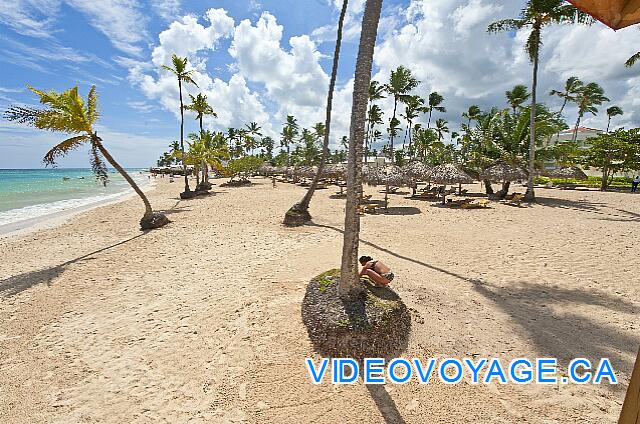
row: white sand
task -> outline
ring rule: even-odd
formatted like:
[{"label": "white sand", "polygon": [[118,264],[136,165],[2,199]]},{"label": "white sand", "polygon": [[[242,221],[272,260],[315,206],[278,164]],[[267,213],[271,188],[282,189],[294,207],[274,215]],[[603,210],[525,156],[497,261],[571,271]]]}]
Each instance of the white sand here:
[{"label": "white sand", "polygon": [[[290,230],[279,225],[285,211],[304,194],[304,188],[257,179],[254,187],[217,189],[214,196],[186,201],[176,199],[182,184],[160,180],[151,197],[156,208],[169,210],[172,225],[143,235],[136,228],[143,208],[137,197],[86,212],[57,227],[0,239],[3,260],[0,266],[0,422],[24,423],[127,422],[368,423],[391,422],[426,423],[616,423],[640,337],[637,317],[640,310],[639,251],[640,197],[619,193],[538,190],[542,203],[521,209],[498,204],[489,210],[451,210],[392,194],[390,215],[364,216],[361,251],[383,260],[397,272],[393,285],[413,312],[413,328],[406,357],[482,355],[508,359],[519,356],[556,356],[564,363],[573,356],[610,357],[622,382],[621,386],[557,386],[387,385],[383,387],[311,385],[303,360],[313,353],[300,317],[300,305],[308,279],[340,263],[344,201],[328,197],[334,190],[319,191],[311,207],[316,225]],[[366,189],[380,200],[379,188]]]}]

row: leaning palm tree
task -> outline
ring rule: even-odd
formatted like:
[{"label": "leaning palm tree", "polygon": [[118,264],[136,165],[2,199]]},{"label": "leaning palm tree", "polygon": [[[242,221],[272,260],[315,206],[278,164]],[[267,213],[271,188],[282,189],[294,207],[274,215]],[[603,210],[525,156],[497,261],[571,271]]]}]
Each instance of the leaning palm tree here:
[{"label": "leaning palm tree", "polygon": [[374,50],[382,4],[382,0],[366,0],[355,72],[348,154],[347,185],[347,197],[346,201],[344,233],[339,292],[343,299],[352,299],[359,295],[362,290],[358,274],[358,250],[360,227],[360,221],[357,209],[362,193],[362,147],[364,136],[366,113]]},{"label": "leaning palm tree", "polygon": [[428,104],[424,110],[429,113],[427,128],[430,128],[430,124],[432,116],[433,110],[438,111],[444,113],[446,112],[446,108],[441,105],[444,100],[443,96],[436,92],[431,92],[428,98]]},{"label": "leaning palm tree", "polygon": [[332,71],[328,90],[326,112],[324,125],[320,124],[315,126],[316,134],[323,136],[323,147],[320,162],[316,173],[310,186],[302,200],[290,208],[285,215],[284,225],[301,225],[311,219],[308,209],[312,198],[316,190],[329,154],[329,142],[333,96],[337,74],[342,37],[343,25],[348,5],[348,0],[344,0],[338,23],[337,35],[332,67]]},{"label": "leaning palm tree", "polygon": [[522,108],[524,103],[531,97],[531,93],[528,92],[528,89],[525,85],[519,84],[514,86],[512,90],[504,92],[506,97],[509,105],[513,111],[513,115],[517,115],[519,110]]},{"label": "leaning palm tree", "polygon": [[533,67],[532,78],[532,89],[530,115],[530,132],[528,178],[526,200],[534,200],[535,196],[533,184],[535,159],[536,140],[535,131],[536,96],[540,48],[542,44],[542,30],[545,26],[556,23],[570,23],[574,22],[589,23],[593,20],[586,14],[563,0],[528,0],[519,17],[514,19],[507,19],[495,22],[488,26],[488,31],[494,33],[505,31],[515,31],[525,28],[531,28],[525,47]]},{"label": "leaning palm tree", "polygon": [[29,86],[27,87],[40,98],[40,103],[48,107],[44,109],[14,106],[5,112],[5,117],[9,120],[30,125],[40,129],[73,134],[73,136],[56,145],[45,155],[43,162],[47,165],[54,165],[58,157],[62,156],[88,142],[90,148],[92,168],[98,179],[106,185],[108,179],[107,170],[103,157],[112,167],[116,169],[142,199],[145,207],[145,212],[139,224],[143,230],[158,228],[170,222],[166,216],[160,213],[154,213],[147,197],[131,177],[106,149],[102,140],[95,131],[94,126],[99,116],[97,100],[97,94],[95,86],[90,87],[86,101],[79,95],[77,86],[60,93],[53,91],[44,92]]},{"label": "leaning palm tree", "polygon": [[617,116],[623,115],[623,109],[618,106],[612,106],[608,108],[607,108],[606,112],[608,116],[608,120],[606,132],[608,133],[609,131],[611,121],[612,117]]},{"label": "leaning palm tree", "polygon": [[182,90],[182,82],[198,85],[192,80],[193,70],[187,71],[187,58],[181,58],[174,54],[172,56],[172,67],[162,65],[162,69],[166,70],[172,73],[177,77],[179,90],[181,123],[180,130],[180,140],[181,150],[183,153],[182,159],[185,185],[185,189],[184,193],[181,193],[181,197],[185,198],[192,197],[188,181],[188,176],[186,163],[184,163],[184,111],[185,107],[183,103]]},{"label": "leaning palm tree", "polygon": [[595,116],[598,112],[597,106],[610,100],[605,96],[603,87],[593,81],[582,88],[577,95],[576,100],[578,107],[578,115],[574,130],[573,138],[573,142],[577,141],[578,130],[581,120],[587,112]]},{"label": "leaning palm tree", "polygon": [[566,80],[564,89],[562,91],[556,90],[550,90],[549,95],[560,97],[563,101],[562,105],[559,111],[560,116],[561,115],[568,102],[572,102],[575,101],[575,97],[584,85],[582,81],[578,77],[572,76]]},{"label": "leaning palm tree", "polygon": [[[393,129],[397,120],[396,115],[398,102],[404,102],[408,97],[409,92],[418,86],[420,82],[412,75],[411,71],[403,66],[399,66],[396,70],[392,71],[391,74],[389,83],[385,85],[386,92],[394,97],[394,103],[393,114],[390,122]],[[392,132],[390,139],[390,155],[392,163],[394,162],[394,158],[393,149],[395,132]]]}]

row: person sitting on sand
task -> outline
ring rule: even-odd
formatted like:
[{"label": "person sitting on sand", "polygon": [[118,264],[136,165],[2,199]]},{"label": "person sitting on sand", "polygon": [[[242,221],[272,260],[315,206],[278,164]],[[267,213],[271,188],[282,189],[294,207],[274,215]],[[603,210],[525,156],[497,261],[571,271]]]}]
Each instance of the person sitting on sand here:
[{"label": "person sitting on sand", "polygon": [[379,260],[373,260],[373,258],[369,256],[360,256],[359,261],[363,267],[359,274],[360,277],[367,276],[379,287],[386,287],[394,278],[394,274],[389,267]]}]

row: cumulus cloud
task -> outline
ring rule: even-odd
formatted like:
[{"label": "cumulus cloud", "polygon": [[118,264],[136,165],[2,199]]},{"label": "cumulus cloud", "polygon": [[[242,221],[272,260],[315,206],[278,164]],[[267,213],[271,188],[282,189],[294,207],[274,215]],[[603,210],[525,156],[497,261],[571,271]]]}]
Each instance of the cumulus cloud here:
[{"label": "cumulus cloud", "polygon": [[[188,103],[188,94],[202,93],[207,95],[209,102],[218,115],[218,118],[206,117],[204,122],[209,129],[222,130],[230,126],[241,126],[253,120],[270,132],[269,117],[260,101],[258,94],[250,91],[243,76],[234,74],[227,83],[219,78],[212,79],[207,72],[206,61],[207,55],[216,50],[220,41],[231,36],[234,28],[234,20],[222,9],[209,9],[205,15],[209,25],[201,25],[196,17],[186,16],[172,24],[159,35],[159,44],[153,49],[151,65],[125,58],[118,58],[119,64],[129,67],[129,79],[138,86],[148,98],[158,100],[164,108],[179,116],[179,92],[176,77],[167,71],[159,71],[162,65],[171,65],[171,55],[174,53],[182,57],[187,57],[193,72],[193,78],[197,85],[183,84],[183,97]],[[187,112],[188,118],[194,118],[193,113]]]},{"label": "cumulus cloud", "polygon": [[283,27],[277,23],[276,18],[268,12],[264,12],[254,27],[249,20],[244,20],[235,28],[233,40],[229,52],[236,61],[238,70],[247,80],[263,84],[270,99],[278,104],[277,116],[281,119],[288,114],[295,114],[303,125],[310,125],[321,120],[328,84],[328,76],[319,64],[321,54],[317,51],[315,43],[306,35],[291,37],[289,41],[290,49],[285,51],[281,46]]}]

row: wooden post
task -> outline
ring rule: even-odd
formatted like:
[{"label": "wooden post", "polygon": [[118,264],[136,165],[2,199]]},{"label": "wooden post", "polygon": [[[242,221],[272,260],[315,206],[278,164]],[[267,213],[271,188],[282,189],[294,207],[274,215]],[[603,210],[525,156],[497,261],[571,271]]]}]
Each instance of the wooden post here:
[{"label": "wooden post", "polygon": [[619,424],[640,424],[640,350],[639,350],[634,367],[627,392],[618,423]]}]

